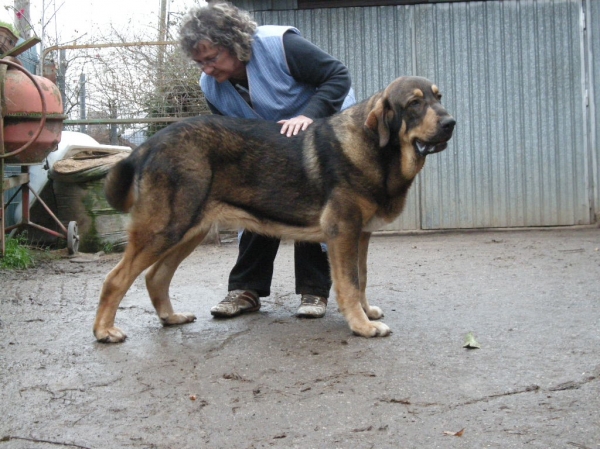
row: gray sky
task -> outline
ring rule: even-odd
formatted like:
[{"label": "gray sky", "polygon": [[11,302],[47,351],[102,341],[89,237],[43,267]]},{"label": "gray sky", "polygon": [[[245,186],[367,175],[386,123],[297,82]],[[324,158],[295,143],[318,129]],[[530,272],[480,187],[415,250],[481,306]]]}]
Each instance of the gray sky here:
[{"label": "gray sky", "polygon": [[[111,24],[120,29],[133,29],[150,32],[158,28],[158,21],[160,14],[160,0],[30,0],[32,21],[38,36],[41,32],[41,26],[42,12],[45,8],[45,22],[53,15],[56,8],[56,22],[49,23],[46,28],[46,32],[53,35],[58,34],[62,43],[75,39],[85,33],[90,33],[82,39],[89,40],[89,35],[97,34]],[[13,0],[0,0],[0,20],[13,24],[15,15]],[[198,0],[167,0],[167,10],[172,13],[184,13]]]}]

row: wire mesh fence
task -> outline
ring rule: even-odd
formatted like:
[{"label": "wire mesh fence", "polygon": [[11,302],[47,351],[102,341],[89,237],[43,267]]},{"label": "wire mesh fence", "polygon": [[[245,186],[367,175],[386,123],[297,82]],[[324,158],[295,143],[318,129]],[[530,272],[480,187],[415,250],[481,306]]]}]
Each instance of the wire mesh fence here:
[{"label": "wire mesh fence", "polygon": [[137,146],[148,137],[171,122],[187,117],[210,113],[198,83],[200,72],[180,51],[176,42],[121,42],[97,45],[73,45],[51,48],[44,52],[44,69],[46,76],[55,77],[63,98],[65,112],[69,118],[65,123],[65,130],[78,131],[88,134],[99,142],[117,145]]}]

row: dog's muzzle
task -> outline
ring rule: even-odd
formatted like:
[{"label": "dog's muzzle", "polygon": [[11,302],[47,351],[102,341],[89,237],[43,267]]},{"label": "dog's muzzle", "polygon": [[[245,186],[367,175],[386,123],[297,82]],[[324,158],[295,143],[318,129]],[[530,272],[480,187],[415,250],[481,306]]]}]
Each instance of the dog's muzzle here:
[{"label": "dog's muzzle", "polygon": [[424,142],[420,140],[415,140],[415,146],[419,155],[424,156],[440,152],[446,149],[448,142],[452,136],[456,122],[454,118],[449,116],[441,120],[439,124],[439,131],[434,140],[428,142]]}]

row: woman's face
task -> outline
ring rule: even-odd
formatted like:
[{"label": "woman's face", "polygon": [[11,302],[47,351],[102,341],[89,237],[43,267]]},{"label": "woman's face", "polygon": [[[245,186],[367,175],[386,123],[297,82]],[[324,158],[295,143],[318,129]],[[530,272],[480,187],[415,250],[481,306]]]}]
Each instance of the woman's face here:
[{"label": "woman's face", "polygon": [[245,64],[223,47],[217,46],[208,41],[200,41],[197,45],[193,53],[192,58],[206,75],[212,76],[217,82],[221,83],[230,79],[246,79]]}]

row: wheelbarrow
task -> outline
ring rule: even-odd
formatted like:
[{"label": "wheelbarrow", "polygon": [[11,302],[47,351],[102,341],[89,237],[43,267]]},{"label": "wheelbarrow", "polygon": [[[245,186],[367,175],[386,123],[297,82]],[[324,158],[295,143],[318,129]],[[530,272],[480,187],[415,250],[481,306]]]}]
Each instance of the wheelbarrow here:
[{"label": "wheelbarrow", "polygon": [[[47,79],[30,74],[12,55],[18,54],[32,46],[31,41],[40,41],[35,37],[1,56],[0,63],[0,98],[2,110],[0,117],[0,176],[2,183],[0,194],[2,205],[0,220],[4,229],[1,235],[1,256],[5,254],[5,234],[17,232],[32,228],[66,240],[69,253],[74,254],[78,251],[79,239],[77,223],[73,220],[66,226],[60,221],[30,185],[29,166],[42,163],[49,153],[56,149],[62,133],[64,116],[61,96],[56,85]],[[30,217],[30,191],[34,195],[46,211],[58,225],[60,231],[55,231],[31,222]],[[6,227],[5,222],[5,209],[15,198],[21,192],[22,219],[20,223]],[[5,165],[21,165],[21,174],[5,178]],[[5,205],[4,190],[19,187]]]}]

